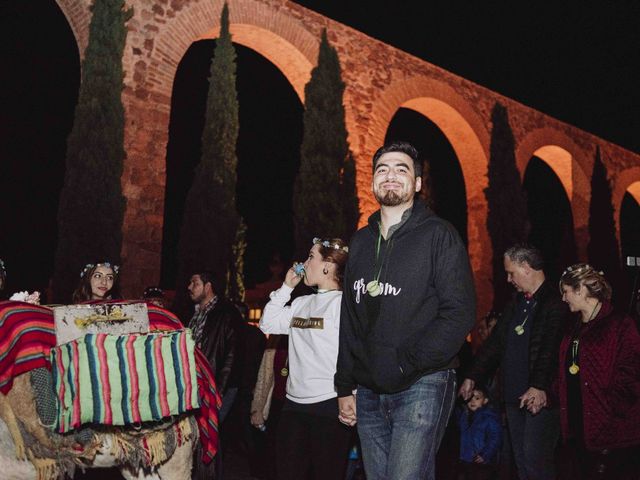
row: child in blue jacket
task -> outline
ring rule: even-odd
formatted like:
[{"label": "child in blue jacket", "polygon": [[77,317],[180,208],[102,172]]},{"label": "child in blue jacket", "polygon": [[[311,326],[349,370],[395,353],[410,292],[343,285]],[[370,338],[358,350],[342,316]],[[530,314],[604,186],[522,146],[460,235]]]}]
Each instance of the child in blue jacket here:
[{"label": "child in blue jacket", "polygon": [[465,480],[483,480],[493,478],[497,471],[498,455],[502,441],[502,429],[499,414],[488,405],[489,401],[488,393],[484,387],[477,386],[467,404],[458,414],[458,422],[460,430],[460,465],[461,474],[458,479]]}]

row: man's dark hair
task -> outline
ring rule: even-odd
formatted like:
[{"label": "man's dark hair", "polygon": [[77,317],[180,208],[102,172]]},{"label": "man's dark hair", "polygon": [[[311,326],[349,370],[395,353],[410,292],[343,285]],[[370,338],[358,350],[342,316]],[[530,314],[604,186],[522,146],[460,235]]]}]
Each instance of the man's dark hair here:
[{"label": "man's dark hair", "polygon": [[210,283],[212,287],[214,293],[218,295],[218,294],[222,293],[219,287],[216,277],[212,271],[204,270],[204,271],[193,273],[199,276],[204,286],[206,283]]},{"label": "man's dark hair", "polygon": [[419,154],[415,147],[409,143],[404,141],[394,141],[379,148],[373,156],[372,165],[374,172],[375,170],[377,162],[382,155],[392,152],[400,152],[406,154],[413,160],[415,177],[417,178],[422,176],[422,163],[419,158]]},{"label": "man's dark hair", "polygon": [[505,251],[504,256],[509,258],[510,260],[519,264],[526,263],[533,269],[539,271],[544,269],[544,259],[540,250],[532,245],[526,244],[516,244]]}]

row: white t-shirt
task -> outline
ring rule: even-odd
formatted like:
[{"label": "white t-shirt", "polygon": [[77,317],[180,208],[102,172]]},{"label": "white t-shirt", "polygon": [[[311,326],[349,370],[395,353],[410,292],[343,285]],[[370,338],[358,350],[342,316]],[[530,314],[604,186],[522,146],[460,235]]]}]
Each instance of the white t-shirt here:
[{"label": "white t-shirt", "polygon": [[261,330],[267,334],[289,334],[289,373],[286,389],[287,398],[297,403],[307,404],[320,402],[337,396],[334,381],[338,353],[340,310],[342,292],[335,290],[296,298],[289,307],[284,305],[290,300],[292,289],[284,284],[281,288],[271,293],[269,302],[265,307],[260,324]]}]

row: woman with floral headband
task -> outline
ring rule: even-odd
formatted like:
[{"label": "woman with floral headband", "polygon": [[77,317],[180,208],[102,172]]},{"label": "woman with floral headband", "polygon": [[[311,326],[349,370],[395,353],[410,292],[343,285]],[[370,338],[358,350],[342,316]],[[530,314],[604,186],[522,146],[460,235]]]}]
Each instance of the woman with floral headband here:
[{"label": "woman with floral headband", "polygon": [[610,479],[625,478],[634,468],[629,462],[638,462],[638,447],[640,443],[640,336],[632,317],[616,312],[610,303],[612,289],[602,273],[595,270],[589,264],[580,263],[567,268],[561,277],[559,285],[563,300],[578,317],[567,328],[560,347],[558,386],[557,392],[560,400],[561,424],[563,437],[571,454],[573,471],[569,478],[605,478]]},{"label": "woman with floral headband", "polygon": [[[323,240],[315,238],[302,272],[297,263],[286,274],[282,287],[271,294],[259,326],[267,334],[289,334],[288,364],[279,373],[287,377],[286,400],[281,412],[276,439],[276,462],[278,479],[336,479],[344,477],[352,431],[337,420],[338,412],[337,393],[333,384],[338,352],[340,310],[342,295],[342,281],[348,254],[348,246],[340,239]],[[316,290],[315,294],[298,297],[287,307],[292,291],[301,281]]]},{"label": "woman with floral headband", "polygon": [[119,278],[118,274],[119,270],[119,266],[106,261],[98,262],[87,264],[80,273],[80,280],[78,285],[74,292],[72,297],[73,303],[80,303],[88,301],[95,301],[115,299],[119,299],[120,295]]}]

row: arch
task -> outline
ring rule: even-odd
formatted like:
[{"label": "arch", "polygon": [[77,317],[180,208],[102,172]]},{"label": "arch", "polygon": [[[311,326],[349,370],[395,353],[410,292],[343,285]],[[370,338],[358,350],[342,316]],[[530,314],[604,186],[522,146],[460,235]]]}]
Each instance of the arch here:
[{"label": "arch", "polygon": [[92,14],[89,8],[90,2],[84,2],[81,0],[56,0],[56,2],[66,18],[76,40],[81,62],[84,58],[84,53],[88,43],[89,31],[89,25],[91,20]]},{"label": "arch", "polygon": [[635,182],[627,188],[627,192],[631,194],[638,204],[640,204],[640,180]]},{"label": "arch", "polygon": [[573,195],[572,164],[572,155],[566,150],[561,147],[554,145],[546,145],[535,150],[532,156],[535,156],[539,158],[549,165],[556,175],[563,186],[568,199],[571,199]]},{"label": "arch", "polygon": [[586,259],[588,240],[588,228],[591,187],[590,175],[594,156],[591,148],[587,151],[574,142],[565,132],[551,127],[546,127],[529,131],[523,137],[519,138],[516,148],[516,163],[523,179],[528,164],[532,157],[536,156],[546,162],[557,176],[564,188],[570,203],[573,219],[574,233],[578,258]]},{"label": "arch", "polygon": [[640,205],[640,166],[636,166],[618,172],[614,178],[612,184],[612,202],[615,213],[616,227],[618,238],[620,240],[620,213],[623,199],[626,192],[629,192]]},{"label": "arch", "polygon": [[[129,23],[130,31],[123,61],[126,67],[123,97],[128,123],[125,135],[126,160],[123,173],[123,189],[128,201],[124,219],[123,262],[136,264],[135,271],[122,288],[127,292],[144,283],[146,278],[159,278],[162,239],[164,194],[166,182],[166,150],[173,83],[178,65],[190,45],[196,40],[217,35],[223,0],[208,2],[172,2],[168,5],[155,4],[139,8]],[[229,2],[230,26],[233,41],[255,50],[277,66],[293,86],[299,96],[303,94],[305,83],[317,58],[320,40],[318,36],[306,29],[299,17],[289,14],[276,6],[251,0],[233,0]],[[157,20],[147,22],[144,18]]]},{"label": "arch", "polygon": [[409,108],[425,116],[438,126],[451,145],[458,159],[462,170],[467,200],[467,232],[469,257],[474,274],[478,291],[478,311],[482,312],[490,310],[493,294],[491,287],[491,245],[486,224],[488,211],[484,191],[488,184],[488,154],[490,139],[489,134],[481,117],[464,97],[447,84],[429,77],[413,77],[395,83],[385,89],[374,104],[371,116],[372,122],[364,149],[359,153],[358,178],[358,193],[362,215],[361,221],[378,207],[369,193],[372,175],[369,160],[376,148],[384,142],[385,134],[393,116],[400,107]]},{"label": "arch", "polygon": [[[484,198],[483,190],[487,184],[487,179],[489,136],[484,123],[480,116],[466,100],[447,84],[427,77],[416,77],[394,83],[383,91],[379,98],[374,104],[371,116],[372,121],[365,147],[361,153],[367,160],[366,168],[358,168],[358,187],[363,217],[378,208],[368,194],[371,181],[371,171],[368,162],[376,149],[383,144],[387,128],[396,112],[401,107],[412,109],[428,118],[438,126],[454,149],[462,168],[470,211],[472,203]],[[478,233],[469,231],[469,242]],[[469,229],[473,228],[470,223]]]},{"label": "arch", "polygon": [[[522,179],[528,163],[534,155],[546,162],[554,171],[563,185],[568,197],[573,204],[574,197],[590,198],[590,176],[585,173],[590,168],[584,168],[591,165],[593,156],[587,157],[583,149],[564,133],[554,128],[540,128],[527,133],[518,141],[516,149],[516,162]],[[574,220],[577,212],[573,211]]]},{"label": "arch", "polygon": [[[310,77],[310,73],[317,59],[319,40],[299,22],[290,16],[281,14],[277,9],[271,8],[267,5],[247,0],[229,1],[230,33],[234,42],[255,50],[274,64],[290,82],[300,98],[304,103],[304,88]],[[223,1],[213,2],[192,2],[180,10],[154,39],[149,58],[147,79],[151,81],[152,88],[161,95],[170,98],[173,80],[179,62],[191,44],[196,40],[215,38],[219,35],[219,23]]]}]

